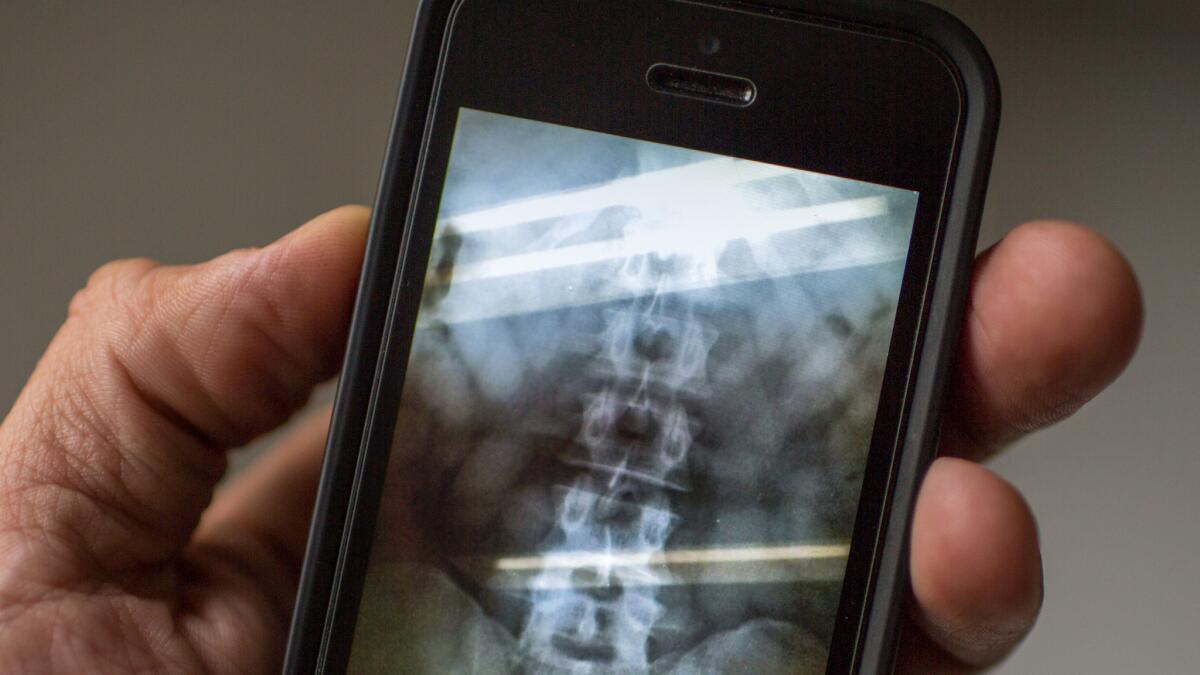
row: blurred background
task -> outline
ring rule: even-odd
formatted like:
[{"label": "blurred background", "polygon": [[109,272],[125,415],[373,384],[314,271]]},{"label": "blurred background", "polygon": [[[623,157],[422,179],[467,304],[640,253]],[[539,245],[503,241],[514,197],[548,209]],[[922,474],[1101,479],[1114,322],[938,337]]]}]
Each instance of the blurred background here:
[{"label": "blurred background", "polygon": [[[1003,86],[1004,115],[980,246],[990,245],[1021,220],[1056,216],[1088,223],[1122,247],[1141,276],[1147,303],[1147,326],[1141,350],[1123,379],[1074,418],[1022,442],[991,465],[1025,492],[1041,522],[1047,581],[1046,608],[1036,631],[999,673],[1190,673],[1200,661],[1200,397],[1200,238],[1195,200],[1200,184],[1200,4],[1174,0],[940,1],[980,34],[994,57]],[[122,2],[5,0],[0,6],[0,313],[0,411],[8,409],[89,272],[110,259],[142,255],[173,263],[198,262],[235,247],[265,244],[315,214],[345,202],[371,202],[415,8],[414,0],[362,0],[346,3]]]}]

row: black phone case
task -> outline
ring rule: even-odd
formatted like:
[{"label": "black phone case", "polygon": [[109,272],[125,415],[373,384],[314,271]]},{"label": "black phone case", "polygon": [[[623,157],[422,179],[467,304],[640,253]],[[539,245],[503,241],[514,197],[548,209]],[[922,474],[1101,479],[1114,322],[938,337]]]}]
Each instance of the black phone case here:
[{"label": "black phone case", "polygon": [[[962,320],[999,118],[999,86],[992,62],[976,36],[952,15],[926,4],[901,0],[768,0],[761,2],[694,0],[704,4],[786,15],[870,30],[901,33],[939,52],[957,71],[964,108],[934,264],[936,271],[923,321],[916,374],[907,406],[903,440],[893,463],[859,645],[854,660],[853,673],[889,673],[893,668],[907,592],[907,560],[910,520],[923,474],[936,454],[943,390],[954,358]],[[407,61],[373,212],[368,243],[342,371],[283,667],[285,673],[311,673],[319,669],[323,643],[328,635],[336,572],[375,378],[394,278],[404,246],[410,189],[417,177],[419,156],[449,16],[456,0],[422,0],[414,22]]]}]

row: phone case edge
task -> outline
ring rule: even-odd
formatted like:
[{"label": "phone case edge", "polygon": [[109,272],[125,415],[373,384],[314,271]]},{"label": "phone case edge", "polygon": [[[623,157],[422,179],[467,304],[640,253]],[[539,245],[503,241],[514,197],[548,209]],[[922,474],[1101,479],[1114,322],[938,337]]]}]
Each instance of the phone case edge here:
[{"label": "phone case edge", "polygon": [[361,443],[387,314],[372,310],[388,304],[403,238],[403,225],[408,209],[409,186],[414,180],[444,29],[453,0],[421,0],[412,24],[411,39],[378,185],[342,370],[335,395],[333,414],[295,603],[292,614],[282,673],[307,673],[316,671],[327,627],[327,615]]},{"label": "phone case edge", "polygon": [[956,355],[999,123],[1000,89],[994,65],[978,37],[956,17],[930,5],[914,2],[890,6],[898,20],[896,28],[917,35],[942,53],[958,73],[965,109],[946,211],[919,356],[919,364],[911,392],[902,447],[892,479],[892,493],[883,522],[882,545],[875,564],[877,575],[868,605],[855,673],[892,673],[899,644],[901,622],[909,594],[908,557],[911,520],[923,476],[936,455],[946,383]]}]

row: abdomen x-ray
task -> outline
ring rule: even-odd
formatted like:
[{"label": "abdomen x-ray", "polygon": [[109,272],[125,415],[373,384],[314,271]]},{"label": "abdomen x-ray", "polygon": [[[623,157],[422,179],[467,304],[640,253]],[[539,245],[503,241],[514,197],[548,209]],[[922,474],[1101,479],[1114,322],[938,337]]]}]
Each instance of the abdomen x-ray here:
[{"label": "abdomen x-ray", "polygon": [[474,673],[824,673],[918,196],[912,192],[787,168],[464,109],[460,115],[399,411],[394,444],[352,651],[353,672]]}]

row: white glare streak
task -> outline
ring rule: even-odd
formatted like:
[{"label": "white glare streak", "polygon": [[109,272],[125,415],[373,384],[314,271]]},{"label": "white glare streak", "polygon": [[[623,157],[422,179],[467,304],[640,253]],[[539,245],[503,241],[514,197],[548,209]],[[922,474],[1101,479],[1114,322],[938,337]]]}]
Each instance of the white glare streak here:
[{"label": "white glare streak", "polygon": [[650,565],[686,565],[743,562],[769,562],[845,558],[849,552],[849,546],[841,544],[810,545],[658,551],[599,552],[560,553],[541,556],[498,558],[493,565],[497,571],[523,571],[547,569],[572,569],[586,567],[616,567]]},{"label": "white glare streak", "polygon": [[[453,272],[452,283],[463,283],[629,258],[633,256],[653,253],[663,257],[678,253],[694,255],[719,249],[724,243],[737,240],[759,241],[773,235],[828,224],[860,220],[886,215],[889,211],[885,197],[869,197],[755,215],[751,221],[732,226],[724,214],[717,214],[718,222],[709,222],[714,216],[697,213],[687,221],[616,239],[492,259],[476,263],[459,265]],[[439,278],[432,271],[426,283],[433,286],[439,285]]]},{"label": "white glare streak", "polygon": [[598,210],[617,203],[635,206],[648,197],[661,197],[666,193],[686,191],[690,192],[724,188],[779,176],[797,173],[795,169],[745,160],[720,158],[652,172],[614,181],[600,186],[538,197],[462,214],[443,217],[442,222],[452,222],[456,231],[464,234],[504,228],[545,219]]}]

